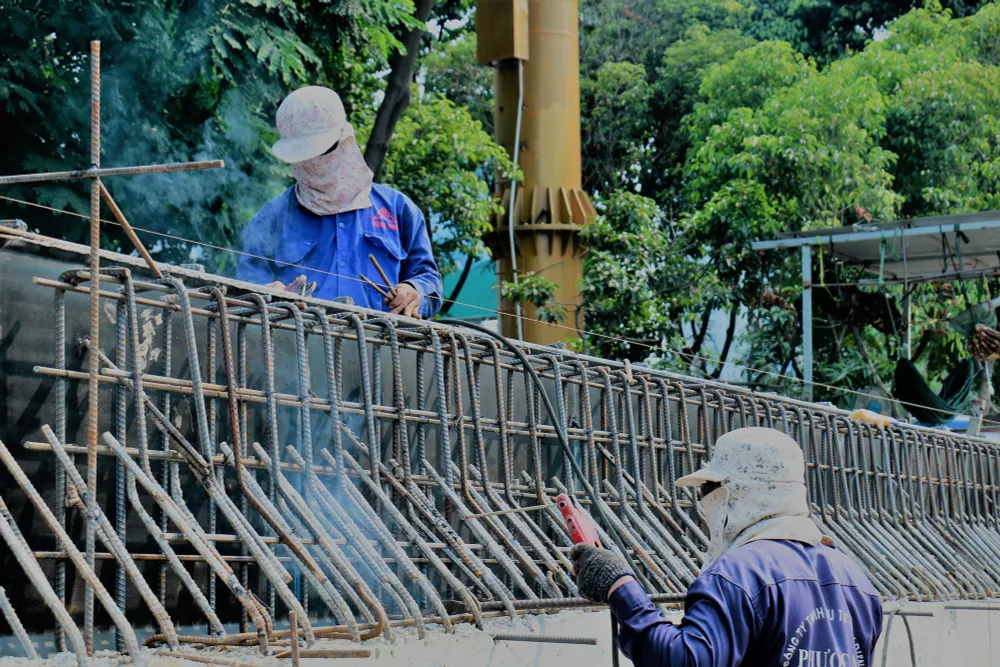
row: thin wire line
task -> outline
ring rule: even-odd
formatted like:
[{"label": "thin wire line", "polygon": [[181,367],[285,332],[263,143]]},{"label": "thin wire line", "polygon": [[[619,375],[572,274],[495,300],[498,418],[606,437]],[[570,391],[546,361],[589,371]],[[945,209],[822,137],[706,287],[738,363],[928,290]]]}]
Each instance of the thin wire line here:
[{"label": "thin wire line", "polygon": [[[361,279],[318,269],[299,264],[279,262],[274,259],[161,232],[133,226],[134,231],[153,235],[265,261],[303,269],[330,276],[363,283]],[[575,327],[547,322],[522,315],[522,319],[570,331],[646,348],[654,351],[667,353],[685,359],[704,361],[718,364],[721,360],[694,354],[690,354],[622,337],[579,329]],[[722,363],[744,371],[750,371],[776,378],[852,395],[883,400],[885,397],[814,381],[808,382],[800,378],[770,371],[741,365],[734,362],[727,361]],[[0,195],[0,200],[5,200],[62,214],[88,219],[89,216],[71,211],[59,209],[36,203]],[[514,315],[482,306],[447,299],[442,296],[441,301],[492,313],[498,316],[517,317]],[[892,400],[903,406],[911,406],[943,414],[955,414],[948,411],[899,400],[893,397]],[[983,419],[981,423],[1000,426],[1000,422]],[[121,226],[117,221],[101,219],[101,222]]]}]

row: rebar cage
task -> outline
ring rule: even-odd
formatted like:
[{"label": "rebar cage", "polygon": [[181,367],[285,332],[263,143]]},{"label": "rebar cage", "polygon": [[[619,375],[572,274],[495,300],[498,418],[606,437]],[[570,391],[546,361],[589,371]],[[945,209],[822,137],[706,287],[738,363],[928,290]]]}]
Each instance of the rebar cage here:
[{"label": "rebar cage", "polygon": [[[696,494],[673,483],[708,460],[719,435],[742,426],[766,426],[785,432],[803,445],[812,513],[824,532],[861,563],[885,598],[917,601],[994,598],[1000,581],[997,503],[998,449],[993,443],[920,427],[858,423],[839,410],[550,348],[520,345],[540,384],[526,372],[522,360],[495,339],[464,328],[407,320],[342,304],[292,297],[203,273],[176,269],[161,279],[147,279],[137,259],[106,252],[99,282],[80,267],[87,248],[8,229],[0,237],[79,256],[74,265],[3,250],[5,310],[43,308],[55,317],[30,328],[47,357],[32,369],[46,388],[31,399],[40,420],[0,447],[0,458],[11,481],[0,491],[0,538],[32,585],[0,597],[0,610],[14,633],[52,628],[58,646],[83,656],[93,651],[95,627],[115,627],[120,650],[133,655],[146,644],[254,644],[265,652],[288,642],[289,630],[277,629],[292,611],[306,643],[330,636],[362,641],[412,626],[419,635],[492,616],[580,606],[568,558],[570,542],[552,497],[564,491],[595,518],[605,546],[623,545],[638,577],[659,602],[678,602],[702,567],[706,540]],[[77,445],[86,426],[86,362],[96,353],[100,363],[100,445]],[[103,318],[100,350],[86,338],[87,299],[98,288]],[[602,507],[593,507],[556,436],[561,429]],[[38,269],[30,287],[15,285],[17,276]],[[556,409],[543,410],[543,391]]]}]

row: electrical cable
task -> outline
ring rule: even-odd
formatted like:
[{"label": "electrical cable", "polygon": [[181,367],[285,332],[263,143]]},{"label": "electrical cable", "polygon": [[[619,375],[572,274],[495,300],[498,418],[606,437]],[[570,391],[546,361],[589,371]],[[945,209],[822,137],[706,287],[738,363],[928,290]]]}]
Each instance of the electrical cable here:
[{"label": "electrical cable", "polygon": [[[542,381],[522,350],[505,337],[482,326],[460,320],[438,320],[439,323],[469,328],[487,335],[499,341],[516,355],[538,389],[538,393],[541,398],[565,455],[591,501],[591,506],[597,508],[608,529],[606,533],[615,543],[621,557],[627,559],[628,550],[621,539],[613,529],[613,523],[608,519],[607,510],[593,487],[589,482],[573,452],[563,425],[551,403]],[[612,653],[612,667],[618,667],[618,623],[613,611],[611,615]],[[647,590],[651,588],[638,569],[633,567],[633,575]],[[641,495],[639,487],[640,481],[635,479],[637,497]]]},{"label": "electrical cable", "polygon": [[[480,325],[462,320],[452,319],[441,319],[438,323],[459,327],[468,328],[487,335],[497,340],[517,356],[521,362],[526,372],[539,390],[539,394],[551,421],[559,443],[570,462],[574,472],[579,479],[593,506],[598,508],[606,525],[613,525],[604,513],[607,511],[593,487],[589,482],[574,454],[567,435],[555,409],[552,405],[541,379],[522,349],[507,338],[500,334]],[[611,529],[607,532],[615,542],[615,546],[620,550],[621,555],[625,556],[629,552],[621,540]]]},{"label": "electrical cable", "polygon": [[[855,396],[882,400],[885,397],[815,381],[808,382],[798,377],[726,361],[725,364],[742,371],[746,371],[802,385]],[[644,348],[660,353],[665,353],[681,359],[702,361],[717,364],[721,360],[696,354],[691,354],[653,345],[637,340],[592,331],[582,330],[585,335]],[[274,259],[183,237],[134,226],[135,231],[251,258],[276,263]],[[0,195],[0,199],[61,214],[88,219],[88,215],[51,207],[6,196]],[[355,276],[349,276],[294,263],[285,265],[345,280],[364,282]],[[498,317],[514,317],[516,316],[479,305],[466,303],[441,297],[442,301],[486,312]],[[578,327],[547,322],[522,316],[521,319],[565,330],[579,335],[581,331]],[[944,413],[947,411],[893,399],[902,406],[911,406]],[[1000,422],[991,420],[982,420],[983,424],[1000,426]],[[100,219],[104,223],[121,226],[116,220]]]},{"label": "electrical cable", "polygon": [[[516,254],[516,247],[514,230],[517,183],[517,171],[519,167],[519,153],[522,122],[524,88],[523,81],[523,61],[518,58],[518,105],[516,118],[515,135],[513,150],[513,160],[515,172],[511,182],[510,199],[508,210],[508,229],[512,275],[515,287],[519,286],[519,281]],[[521,306],[520,301],[514,301],[518,340],[524,341]]]}]

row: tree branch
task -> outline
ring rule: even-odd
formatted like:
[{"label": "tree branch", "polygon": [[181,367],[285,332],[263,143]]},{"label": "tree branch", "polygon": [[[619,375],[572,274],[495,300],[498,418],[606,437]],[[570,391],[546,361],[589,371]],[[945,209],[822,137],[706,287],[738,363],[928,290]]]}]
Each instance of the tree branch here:
[{"label": "tree branch", "polygon": [[730,317],[725,340],[720,356],[719,365],[712,374],[712,378],[718,380],[726,364],[734,338],[738,315],[739,307],[734,305],[730,313]]},{"label": "tree branch", "polygon": [[915,363],[920,358],[927,348],[932,338],[932,330],[928,328],[923,331],[923,332],[915,350],[911,356],[911,361]]},{"label": "tree branch", "polygon": [[[387,80],[385,94],[376,116],[370,137],[365,150],[365,160],[374,175],[375,181],[379,178],[395,127],[410,102],[410,89],[421,40],[426,29],[422,27],[404,32],[399,38],[406,50],[394,53],[390,60],[390,73]],[[426,24],[433,5],[433,0],[416,0],[414,17],[422,23]]]},{"label": "tree branch", "polygon": [[704,310],[700,324],[700,328],[696,330],[690,349],[693,357],[699,354],[703,345],[709,327],[710,319],[714,305],[711,301]]},{"label": "tree branch", "polygon": [[876,383],[890,398],[894,395],[892,393],[881,379],[869,357],[866,347],[863,341],[862,334],[858,327],[852,327],[853,334],[858,346],[858,348]]},{"label": "tree branch", "polygon": [[441,316],[447,315],[455,301],[458,297],[468,277],[475,259],[472,255],[468,255],[462,272],[450,296],[444,302],[440,311]]}]

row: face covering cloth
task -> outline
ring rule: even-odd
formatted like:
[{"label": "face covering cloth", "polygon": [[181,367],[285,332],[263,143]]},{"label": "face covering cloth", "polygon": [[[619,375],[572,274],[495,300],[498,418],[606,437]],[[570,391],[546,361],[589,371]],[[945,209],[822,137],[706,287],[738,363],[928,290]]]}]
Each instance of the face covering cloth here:
[{"label": "face covering cloth", "polygon": [[722,487],[706,495],[701,501],[702,507],[709,530],[709,544],[705,562],[705,568],[726,553],[750,542],[763,539],[798,541],[815,546],[821,543],[822,534],[810,516],[805,484],[795,482],[765,482],[734,475]]},{"label": "face covering cloth", "polygon": [[373,175],[365,162],[352,130],[349,125],[344,137],[332,152],[293,165],[292,169],[296,182],[296,197],[301,205],[317,215],[323,216],[364,209],[372,206],[370,197]]}]

